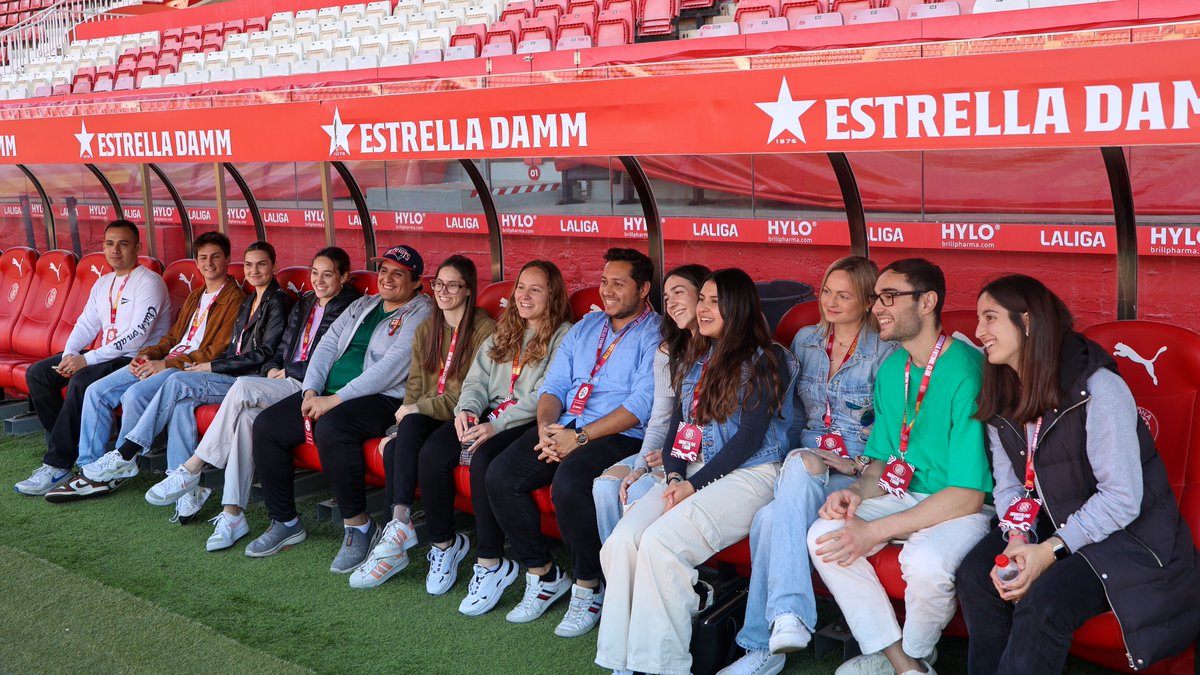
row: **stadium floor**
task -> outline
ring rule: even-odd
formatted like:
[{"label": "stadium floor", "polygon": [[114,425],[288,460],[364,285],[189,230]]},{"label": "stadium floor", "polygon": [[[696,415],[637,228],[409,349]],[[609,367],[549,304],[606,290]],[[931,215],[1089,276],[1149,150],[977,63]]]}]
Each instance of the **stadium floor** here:
[{"label": "stadium floor", "polygon": [[[313,499],[300,504],[310,534],[307,542],[271,558],[252,560],[241,554],[245,539],[229,551],[209,554],[203,548],[211,528],[202,518],[185,527],[167,522],[173,510],[148,506],[142,494],[157,478],[143,474],[107,498],[60,506],[17,495],[9,486],[26,477],[45,449],[41,434],[0,439],[0,626],[0,672],[178,672],[182,669],[223,673],[360,672],[427,673],[594,673],[595,634],[576,639],[559,639],[551,633],[566,604],[558,604],[540,620],[522,627],[506,623],[503,615],[519,601],[519,587],[510,588],[497,610],[477,619],[460,616],[455,610],[466,588],[463,575],[448,595],[433,599],[424,592],[425,558],[420,547],[409,568],[377,590],[357,591],[348,588],[347,577],[327,572],[341,538],[330,523],[315,521]],[[948,637],[941,642],[938,669],[941,674],[965,673],[965,641]],[[837,667],[835,656],[815,661],[810,653],[790,656],[787,675],[829,674]],[[1077,675],[1110,672],[1072,658],[1067,673]],[[253,535],[262,531],[267,519],[260,506],[248,511]],[[213,517],[220,507],[211,499],[199,516]]]}]

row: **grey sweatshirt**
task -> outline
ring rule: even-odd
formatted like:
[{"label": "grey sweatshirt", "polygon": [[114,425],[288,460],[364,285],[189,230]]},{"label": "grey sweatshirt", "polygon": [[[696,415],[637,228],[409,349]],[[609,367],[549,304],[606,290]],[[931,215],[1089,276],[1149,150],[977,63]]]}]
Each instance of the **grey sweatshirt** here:
[{"label": "grey sweatshirt", "polygon": [[[1086,404],[1086,454],[1098,484],[1098,491],[1063,523],[1056,523],[1057,534],[1073,552],[1086,545],[1100,541],[1129,524],[1140,514],[1143,484],[1136,424],[1136,405],[1128,387],[1119,375],[1102,368],[1088,378],[1087,385],[1092,397]],[[995,478],[994,499],[997,511],[1002,515],[1014,498],[1024,494],[1023,480],[1019,480],[994,428],[988,425],[988,439],[992,454]],[[1032,436],[1033,424],[1025,429],[1027,439]],[[1043,509],[1038,518],[1048,517]]]},{"label": "grey sweatshirt", "polygon": [[[363,372],[337,391],[342,400],[347,400],[377,394],[403,399],[412,356],[413,336],[418,326],[432,314],[433,302],[427,295],[419,294],[399,309],[392,319],[383,320],[374,328],[364,359]],[[352,303],[331,325],[311,356],[304,380],[303,389],[324,393],[330,370],[337,359],[346,351],[362,321],[382,300],[378,295],[362,297]],[[396,319],[401,319],[401,325],[391,334],[390,324]]]},{"label": "grey sweatshirt", "polygon": [[[455,415],[464,411],[480,416],[484,410],[493,409],[507,398],[512,372],[512,362],[496,363],[488,355],[494,345],[494,336],[489,336],[477,351],[472,364],[463,383],[458,403],[454,411]],[[570,322],[564,322],[554,332],[545,358],[538,362],[523,366],[512,394],[518,403],[506,408],[492,423],[496,433],[536,420],[537,392],[541,386],[548,366],[556,350],[571,326]],[[534,336],[534,329],[525,329],[522,350]]]}]

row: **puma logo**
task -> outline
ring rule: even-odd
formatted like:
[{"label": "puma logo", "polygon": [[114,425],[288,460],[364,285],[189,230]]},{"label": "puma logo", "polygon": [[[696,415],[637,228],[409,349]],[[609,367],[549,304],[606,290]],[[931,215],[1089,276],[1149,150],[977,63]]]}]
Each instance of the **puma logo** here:
[{"label": "puma logo", "polygon": [[54,263],[50,263],[49,268],[54,272],[56,276],[56,280],[61,281],[61,268]]},{"label": "puma logo", "polygon": [[1146,370],[1154,385],[1158,386],[1158,380],[1155,371],[1155,364],[1160,355],[1168,350],[1166,346],[1161,347],[1152,358],[1147,359],[1136,352],[1133,348],[1122,342],[1117,342],[1113,354],[1119,357],[1123,357],[1142,365]]},{"label": "puma logo", "polygon": [[102,271],[93,264],[90,267],[90,271],[96,275],[98,280],[103,276]]},{"label": "puma logo", "polygon": [[293,281],[287,281],[287,289],[294,294],[298,296],[302,295],[305,284],[301,283],[300,287],[298,289]]},{"label": "puma logo", "polygon": [[24,275],[23,267],[23,263],[15,257],[11,259],[12,264],[16,267],[20,275]]},{"label": "puma logo", "polygon": [[595,304],[591,304],[590,306],[589,313],[596,312],[601,312],[604,310],[603,309]]},{"label": "puma logo", "polygon": [[192,282],[194,275],[190,276],[186,276],[182,273],[180,273],[178,278],[182,282],[188,287],[189,293],[192,289]]},{"label": "puma logo", "polygon": [[983,352],[983,348],[972,340],[970,337],[959,331],[955,331],[951,337],[960,341],[974,348],[978,351]]},{"label": "puma logo", "polygon": [[503,309],[507,309],[509,305],[509,301],[508,298],[502,298],[499,303],[500,308]]}]

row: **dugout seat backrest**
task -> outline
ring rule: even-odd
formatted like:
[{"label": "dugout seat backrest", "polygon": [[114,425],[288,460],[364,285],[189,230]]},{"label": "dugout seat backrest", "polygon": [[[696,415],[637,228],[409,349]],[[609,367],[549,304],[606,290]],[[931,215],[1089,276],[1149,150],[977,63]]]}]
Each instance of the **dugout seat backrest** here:
[{"label": "dugout seat backrest", "polygon": [[378,278],[375,272],[364,270],[351,271],[350,278],[350,284],[357,289],[364,295],[374,295],[378,293]]},{"label": "dugout seat backrest", "polygon": [[292,266],[277,271],[275,276],[280,285],[291,297],[293,302],[299,299],[302,294],[312,289],[310,285],[310,272],[311,268],[304,266]]},{"label": "dugout seat backrest", "polygon": [[796,335],[802,328],[819,323],[821,316],[818,301],[806,301],[795,305],[782,316],[774,332],[774,340],[789,348]]},{"label": "dugout seat backrest", "polygon": [[602,311],[602,301],[598,287],[588,287],[577,290],[569,295],[570,304],[572,309],[573,319],[576,323],[580,320],[587,314],[593,311]]},{"label": "dugout seat backrest", "polygon": [[76,258],[73,252],[62,250],[53,250],[44,254],[38,259],[23,309],[14,326],[11,338],[11,352],[36,359],[49,356],[52,336],[67,303],[76,272]]},{"label": "dugout seat backrest", "polygon": [[137,259],[140,265],[160,275],[162,275],[164,271],[163,263],[155,257],[143,255]]},{"label": "dugout seat backrest", "polygon": [[49,353],[53,354],[62,351],[78,318],[87,304],[92,287],[104,275],[112,271],[103,253],[91,253],[84,256],[74,267],[74,277],[68,297],[50,338]]},{"label": "dugout seat backrest", "polygon": [[508,305],[508,299],[515,284],[515,280],[502,280],[489,284],[480,291],[477,300],[477,306],[487,311],[493,319],[499,320],[501,314]]},{"label": "dugout seat backrest", "polygon": [[942,312],[942,327],[945,334],[965,341],[977,348],[981,347],[975,336],[978,320],[976,310],[954,310]]},{"label": "dugout seat backrest", "polygon": [[12,352],[12,333],[33,282],[38,255],[33,249],[25,247],[14,247],[7,250],[0,259],[0,352]]},{"label": "dugout seat backrest", "polygon": [[180,259],[169,264],[163,274],[169,294],[171,306],[171,322],[175,319],[182,305],[193,289],[204,283],[203,278],[200,274],[193,259]]}]

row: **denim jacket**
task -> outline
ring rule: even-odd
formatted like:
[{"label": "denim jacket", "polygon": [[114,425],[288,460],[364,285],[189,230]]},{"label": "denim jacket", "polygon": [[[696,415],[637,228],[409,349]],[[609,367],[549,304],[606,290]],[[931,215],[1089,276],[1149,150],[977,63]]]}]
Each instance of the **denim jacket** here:
[{"label": "denim jacket", "polygon": [[[787,450],[787,432],[792,423],[793,409],[785,403],[772,419],[761,446],[744,461],[739,468],[747,468],[762,464],[781,461]],[[743,408],[739,406],[725,421],[709,421],[702,427],[703,435],[701,458],[707,464],[738,431]],[[704,359],[694,365],[683,379],[679,403],[681,411],[690,411],[696,386],[700,377],[702,366],[712,355],[711,351]],[[781,375],[786,391],[792,391],[795,387],[799,366],[792,354],[782,347],[776,347],[778,356],[787,370]],[[749,378],[749,366],[743,371],[743,382]]]},{"label": "denim jacket", "polygon": [[824,418],[827,394],[832,408],[833,430],[842,434],[847,451],[854,457],[862,453],[874,422],[873,394],[876,374],[880,365],[897,347],[894,343],[882,341],[877,331],[867,326],[862,327],[855,351],[840,369],[829,379],[829,359],[826,351],[827,337],[817,325],[802,328],[793,340],[792,350],[800,362],[800,372],[795,389],[795,422],[789,437],[795,447],[816,448],[816,438],[825,432]]}]

